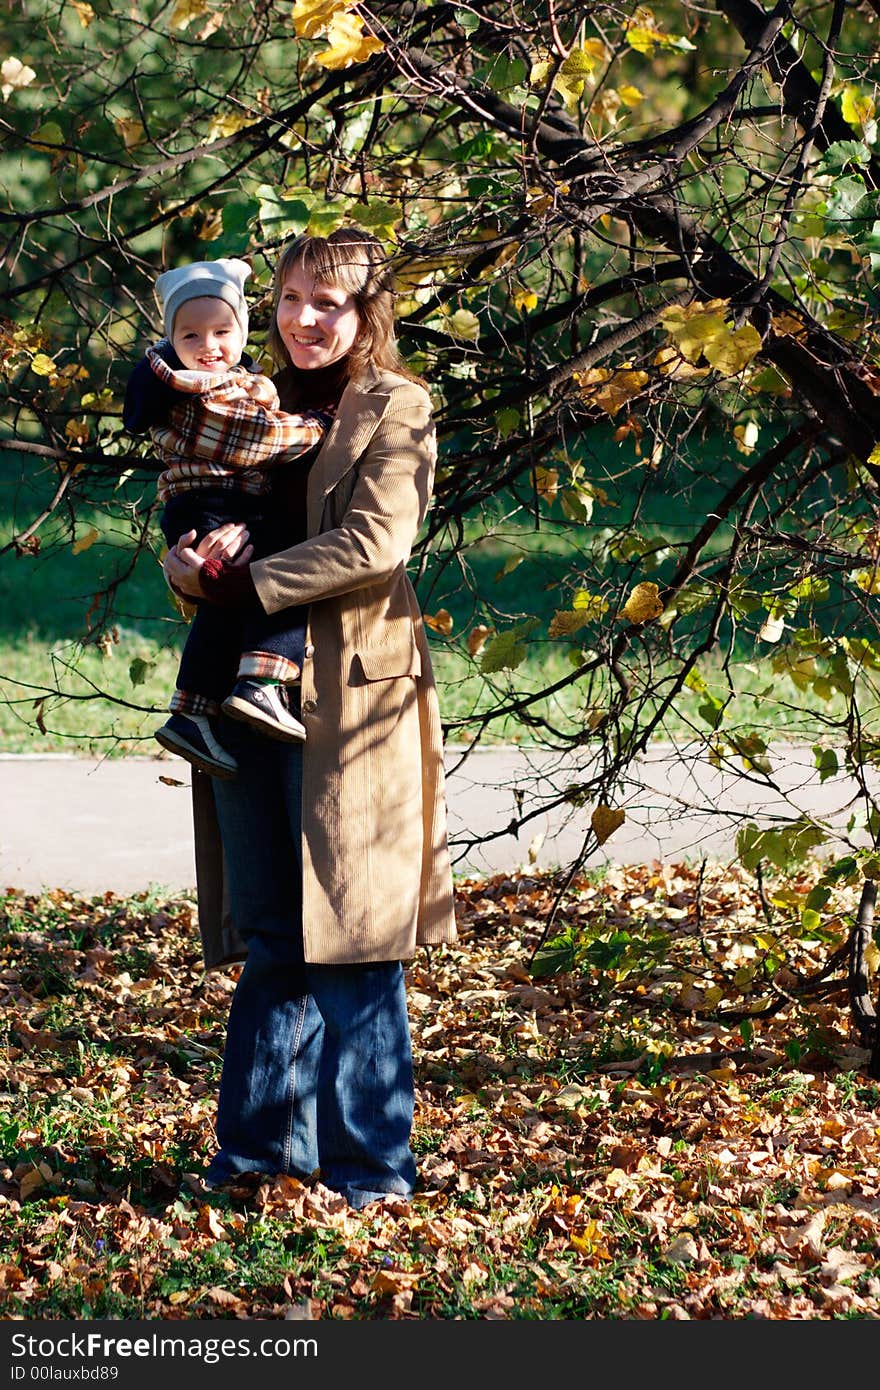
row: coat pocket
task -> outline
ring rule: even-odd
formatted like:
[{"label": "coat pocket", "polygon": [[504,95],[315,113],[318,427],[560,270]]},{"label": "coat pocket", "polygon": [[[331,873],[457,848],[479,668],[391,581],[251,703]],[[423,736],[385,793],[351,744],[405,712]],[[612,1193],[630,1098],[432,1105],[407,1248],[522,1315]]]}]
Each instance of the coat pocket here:
[{"label": "coat pocket", "polygon": [[378,681],[408,676],[413,677],[421,675],[422,666],[420,653],[414,640],[405,644],[390,646],[381,646],[357,650],[355,664],[355,672],[366,682]]}]

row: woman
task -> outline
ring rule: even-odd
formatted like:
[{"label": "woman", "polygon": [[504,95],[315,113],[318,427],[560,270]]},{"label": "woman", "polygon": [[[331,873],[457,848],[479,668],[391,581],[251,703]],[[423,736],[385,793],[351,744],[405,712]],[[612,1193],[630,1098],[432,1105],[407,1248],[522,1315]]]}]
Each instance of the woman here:
[{"label": "woman", "polygon": [[304,399],[338,402],[335,420],[306,478],[304,527],[290,548],[251,564],[247,547],[234,565],[229,558],[244,537],[241,528],[221,528],[193,552],[184,536],[165,558],[166,579],[180,593],[223,601],[254,591],[268,614],[296,604],[309,606],[299,714],[306,728],[305,744],[279,743],[237,723],[228,730],[239,772],[226,783],[193,773],[200,926],[208,968],[246,956],[230,1011],[217,1118],[218,1149],[207,1171],[214,1184],[245,1172],[315,1174],[356,1208],[390,1194],[410,1196],[416,1176],[412,1153],[413,1077],[402,963],[422,944],[455,939],[451,869],[447,849],[440,714],[422,619],[405,567],[432,491],[436,442],[427,392],[397,356],[393,332],[393,294],[381,244],[367,232],[343,228],[327,238],[302,236],[286,247],[277,266],[268,346],[281,369],[274,378],[283,409],[296,410]]}]

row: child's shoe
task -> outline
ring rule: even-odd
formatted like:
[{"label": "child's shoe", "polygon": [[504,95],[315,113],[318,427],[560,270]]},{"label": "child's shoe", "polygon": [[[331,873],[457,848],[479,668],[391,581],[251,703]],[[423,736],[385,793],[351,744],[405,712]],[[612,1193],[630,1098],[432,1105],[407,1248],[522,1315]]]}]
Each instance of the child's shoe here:
[{"label": "child's shoe", "polygon": [[233,778],[237,771],[237,764],[234,758],[218,741],[213,732],[210,719],[205,715],[191,715],[175,712],[155,735],[156,740],[165,748],[188,761],[196,768],[212,776],[227,779]]},{"label": "child's shoe", "polygon": [[306,727],[291,713],[286,700],[283,686],[276,684],[268,684],[249,679],[243,679],[238,681],[221,707],[224,714],[241,721],[278,740],[289,742],[297,742],[306,740]]}]

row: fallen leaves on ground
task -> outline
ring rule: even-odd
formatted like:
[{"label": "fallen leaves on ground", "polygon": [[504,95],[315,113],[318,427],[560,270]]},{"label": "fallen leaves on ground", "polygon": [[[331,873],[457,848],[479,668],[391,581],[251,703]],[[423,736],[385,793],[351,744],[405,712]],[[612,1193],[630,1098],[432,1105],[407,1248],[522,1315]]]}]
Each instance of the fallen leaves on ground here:
[{"label": "fallen leaves on ground", "polygon": [[[763,907],[743,872],[654,865],[576,879],[566,888],[550,873],[458,883],[459,943],[421,953],[407,969],[417,1083],[415,1145],[421,1177],[417,1196],[355,1211],[318,1181],[259,1176],[218,1193],[206,1189],[199,1174],[210,1155],[225,1022],[237,972],[203,974],[192,901],[7,891],[0,910],[0,978],[6,1003],[0,1109],[0,1311],[5,1318],[337,1318],[872,1319],[880,1315],[879,1087],[866,1074],[867,1055],[852,1035],[845,983],[743,1024],[725,1022],[716,1009],[757,1000],[753,941],[761,939]],[[555,931],[583,944],[576,970],[536,976],[532,964],[555,903]],[[784,980],[821,963],[820,942],[788,941]]]}]

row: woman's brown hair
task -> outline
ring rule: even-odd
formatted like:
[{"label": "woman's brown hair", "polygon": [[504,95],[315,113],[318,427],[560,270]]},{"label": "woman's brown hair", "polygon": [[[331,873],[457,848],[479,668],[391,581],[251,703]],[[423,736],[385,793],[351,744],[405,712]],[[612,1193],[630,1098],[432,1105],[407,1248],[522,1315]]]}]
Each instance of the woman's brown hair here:
[{"label": "woman's brown hair", "polygon": [[395,338],[393,276],[387,255],[381,243],[370,232],[355,226],[338,228],[327,237],[302,234],[284,247],[275,268],[272,314],[267,336],[267,349],[279,369],[290,366],[292,360],[277,328],[277,309],[285,282],[295,266],[299,265],[318,282],[337,287],[353,296],[359,314],[360,328],[350,354],[349,378],[357,378],[369,364],[394,372],[410,380],[425,384],[405,364],[399,352]]}]

